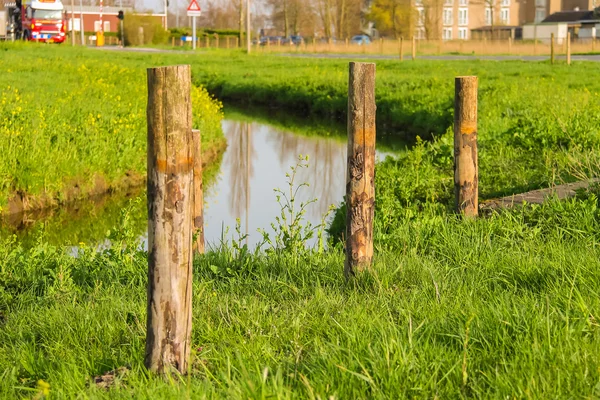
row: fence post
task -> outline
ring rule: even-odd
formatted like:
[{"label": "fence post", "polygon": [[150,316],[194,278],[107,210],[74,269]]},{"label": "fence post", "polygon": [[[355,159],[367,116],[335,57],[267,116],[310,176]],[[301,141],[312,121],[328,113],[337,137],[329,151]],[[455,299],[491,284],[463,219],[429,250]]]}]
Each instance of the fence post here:
[{"label": "fence post", "polygon": [[477,101],[478,81],[476,76],[455,77],[454,137],[454,166],[455,200],[456,212],[465,216],[474,217],[478,215],[478,173],[477,128]]},{"label": "fence post", "polygon": [[570,65],[571,63],[571,36],[570,32],[567,32],[567,65]]},{"label": "fence post", "polygon": [[400,37],[399,42],[399,57],[400,61],[403,61],[403,37]]},{"label": "fence post", "polygon": [[555,37],[554,33],[551,33],[551,56],[551,63],[553,66],[555,59]]},{"label": "fence post", "polygon": [[412,60],[415,60],[416,58],[416,39],[413,35],[412,40],[412,47],[411,52],[412,56]]},{"label": "fence post", "polygon": [[192,269],[193,160],[192,144],[191,75],[189,65],[148,68],[148,94],[147,113],[148,135],[147,161],[148,233],[148,271],[147,332],[145,352],[145,366],[151,371],[165,374],[175,370],[186,374],[189,365],[192,315],[191,309]]},{"label": "fence post", "polygon": [[366,269],[370,268],[373,255],[373,227],[375,194],[374,185],[376,121],[375,90],[375,75],[376,67],[374,63],[360,63],[350,62],[349,67],[348,110],[348,148],[346,206],[346,259],[344,269],[345,277],[349,278]]},{"label": "fence post", "polygon": [[195,241],[194,242],[194,247],[197,254],[203,254],[205,250],[204,225],[203,210],[203,172],[201,150],[201,135],[200,130],[192,130],[193,148],[193,191],[194,201],[193,220]]}]

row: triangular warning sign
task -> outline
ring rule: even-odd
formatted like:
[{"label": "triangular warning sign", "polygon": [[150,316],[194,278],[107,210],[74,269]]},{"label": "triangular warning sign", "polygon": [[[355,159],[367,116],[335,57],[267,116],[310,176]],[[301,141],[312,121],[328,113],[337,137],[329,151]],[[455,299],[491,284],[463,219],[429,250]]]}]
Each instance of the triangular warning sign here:
[{"label": "triangular warning sign", "polygon": [[187,11],[201,11],[201,9],[197,1],[198,0],[191,0],[191,1],[187,9]]}]

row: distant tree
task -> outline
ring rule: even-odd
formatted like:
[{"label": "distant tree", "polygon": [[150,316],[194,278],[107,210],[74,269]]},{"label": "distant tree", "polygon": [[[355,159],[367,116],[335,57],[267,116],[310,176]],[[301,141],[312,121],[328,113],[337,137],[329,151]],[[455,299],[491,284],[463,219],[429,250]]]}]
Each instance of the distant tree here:
[{"label": "distant tree", "polygon": [[371,5],[370,10],[367,17],[375,23],[377,28],[382,35],[391,35],[395,37],[409,37],[414,34],[415,24],[417,16],[416,10],[411,7],[410,0],[374,0]]}]

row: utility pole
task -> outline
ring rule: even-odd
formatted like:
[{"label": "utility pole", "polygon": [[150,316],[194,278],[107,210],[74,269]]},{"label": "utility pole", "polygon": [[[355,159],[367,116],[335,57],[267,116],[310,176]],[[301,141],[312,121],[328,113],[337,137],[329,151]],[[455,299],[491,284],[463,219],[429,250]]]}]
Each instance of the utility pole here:
[{"label": "utility pole", "polygon": [[82,46],[85,46],[85,40],[83,12],[83,8],[82,1],[84,0],[80,0],[80,28],[81,42]]},{"label": "utility pole", "polygon": [[165,18],[164,29],[167,30],[168,28],[168,22],[167,24],[168,16],[168,0],[164,0],[164,8]]},{"label": "utility pole", "polygon": [[76,45],[75,44],[74,24],[74,0],[71,0],[71,20],[70,18],[71,26],[71,38],[72,46]]},{"label": "utility pole", "polygon": [[246,14],[247,20],[246,29],[247,49],[247,53],[250,54],[251,50],[251,34],[252,28],[251,30],[250,15],[250,0],[247,0],[246,6],[247,6]]}]

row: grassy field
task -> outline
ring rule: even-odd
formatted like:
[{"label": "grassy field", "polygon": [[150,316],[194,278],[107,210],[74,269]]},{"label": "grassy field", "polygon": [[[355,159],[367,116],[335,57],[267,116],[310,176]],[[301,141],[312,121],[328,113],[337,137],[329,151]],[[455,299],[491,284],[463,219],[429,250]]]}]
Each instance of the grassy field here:
[{"label": "grassy field", "polygon": [[[146,165],[146,67],[161,65],[161,60],[149,58],[131,58],[125,55],[115,58],[106,53],[67,48],[53,48],[45,46],[1,44],[0,50],[0,151],[4,155],[0,160],[0,213],[51,205],[103,192],[109,189],[115,190],[142,183]],[[194,112],[194,125],[203,131],[205,155],[212,160],[225,144],[220,124],[222,116],[220,104],[213,101],[203,89],[195,88],[192,93]]]},{"label": "grassy field", "polygon": [[[187,376],[167,381],[148,375],[143,366],[147,254],[139,250],[135,204],[126,209],[111,233],[112,249],[100,252],[84,245],[77,259],[43,241],[28,250],[10,237],[0,244],[0,398],[26,397],[75,398],[299,398],[322,399],[373,398],[600,398],[600,216],[599,187],[593,187],[570,200],[497,212],[476,220],[461,220],[452,213],[452,100],[454,75],[477,74],[480,78],[480,173],[482,197],[490,197],[581,177],[598,176],[600,85],[593,77],[597,64],[549,65],[544,63],[492,62],[418,62],[412,63],[378,62],[378,112],[381,135],[414,139],[407,152],[378,164],[376,175],[375,263],[373,271],[347,283],[343,277],[343,251],[337,239],[343,230],[342,206],[330,226],[330,246],[326,252],[304,248],[302,239],[256,252],[243,247],[243,241],[229,243],[194,261],[193,365]],[[270,106],[344,123],[347,61],[290,59],[212,52],[210,58],[184,54],[161,55],[115,54],[111,63],[193,63],[194,80],[226,100]],[[125,366],[108,390],[95,385],[92,378]],[[99,53],[66,51],[72,57],[95,59]]]}]

